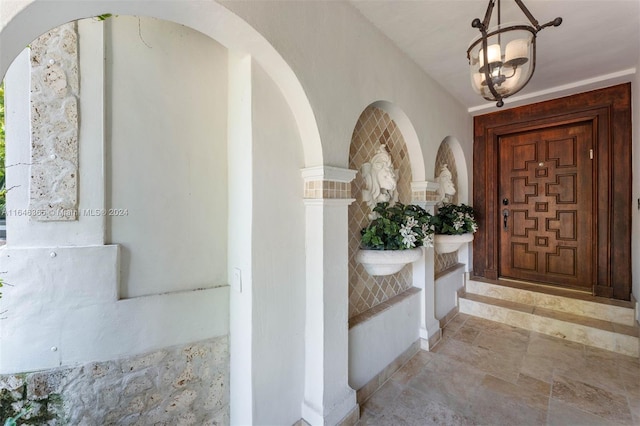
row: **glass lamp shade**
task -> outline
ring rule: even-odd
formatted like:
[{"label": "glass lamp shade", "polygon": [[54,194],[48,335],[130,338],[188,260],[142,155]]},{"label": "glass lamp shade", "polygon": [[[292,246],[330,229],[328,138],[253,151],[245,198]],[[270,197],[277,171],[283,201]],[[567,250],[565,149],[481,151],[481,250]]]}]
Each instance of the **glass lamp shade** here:
[{"label": "glass lamp shade", "polygon": [[[468,52],[472,87],[476,93],[491,101],[499,101],[518,92],[526,85],[534,71],[535,63],[535,29],[529,26],[521,24],[504,24],[488,30],[486,38],[486,45],[481,35],[472,42]],[[482,46],[487,46],[486,55]]]}]

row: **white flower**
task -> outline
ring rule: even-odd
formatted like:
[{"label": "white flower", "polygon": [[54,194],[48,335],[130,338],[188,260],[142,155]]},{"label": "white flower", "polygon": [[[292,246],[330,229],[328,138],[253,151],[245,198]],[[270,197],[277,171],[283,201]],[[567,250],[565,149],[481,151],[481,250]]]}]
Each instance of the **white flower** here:
[{"label": "white flower", "polygon": [[418,225],[418,223],[415,218],[410,216],[406,216],[406,225],[408,228],[412,228]]},{"label": "white flower", "polygon": [[417,238],[417,234],[412,230],[412,228],[404,224],[401,226],[400,233],[403,237],[402,241],[406,248],[411,248],[415,247],[415,243]]},{"label": "white flower", "polygon": [[423,236],[424,236],[423,241],[423,246],[426,247],[433,247],[434,231],[434,226],[426,223],[424,224],[423,224],[421,228]]},{"label": "white flower", "polygon": [[423,246],[426,247],[433,247],[434,243],[434,235],[432,234],[427,234],[423,240]]}]

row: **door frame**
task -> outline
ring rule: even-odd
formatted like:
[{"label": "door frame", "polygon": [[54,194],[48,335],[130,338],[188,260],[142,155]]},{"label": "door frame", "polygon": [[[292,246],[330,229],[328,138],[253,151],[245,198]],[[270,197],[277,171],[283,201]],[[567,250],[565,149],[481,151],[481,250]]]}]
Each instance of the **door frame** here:
[{"label": "door frame", "polygon": [[627,83],[608,88],[474,117],[474,179],[473,200],[479,226],[473,242],[473,275],[495,280],[499,278],[499,253],[500,207],[498,197],[499,176],[498,143],[500,136],[518,132],[591,120],[593,127],[594,160],[593,199],[597,216],[594,221],[595,272],[596,282],[593,291],[594,295],[630,301],[631,291],[631,194],[632,169],[631,122],[631,84]]}]

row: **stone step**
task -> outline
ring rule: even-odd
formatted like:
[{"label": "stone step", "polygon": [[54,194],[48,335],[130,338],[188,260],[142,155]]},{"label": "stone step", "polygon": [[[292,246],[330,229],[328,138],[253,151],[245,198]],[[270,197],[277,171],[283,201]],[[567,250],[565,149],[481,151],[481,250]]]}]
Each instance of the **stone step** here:
[{"label": "stone step", "polygon": [[640,357],[640,329],[637,325],[631,326],[609,321],[512,301],[468,292],[459,295],[459,312],[471,315],[548,335],[630,356]]},{"label": "stone step", "polygon": [[505,280],[500,280],[500,284],[493,283],[478,279],[468,278],[466,282],[466,292],[519,303],[552,310],[630,326],[636,326],[635,311],[631,302],[618,301],[609,299],[596,297],[584,292],[553,287]]}]

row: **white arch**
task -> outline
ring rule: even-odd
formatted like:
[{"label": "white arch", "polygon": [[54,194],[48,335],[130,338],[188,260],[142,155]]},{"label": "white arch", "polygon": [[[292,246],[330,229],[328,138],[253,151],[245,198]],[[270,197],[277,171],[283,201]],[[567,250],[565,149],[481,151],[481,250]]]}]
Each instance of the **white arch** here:
[{"label": "white arch", "polygon": [[388,101],[380,100],[369,105],[379,108],[388,113],[391,118],[397,125],[405,141],[410,161],[412,176],[411,182],[420,182],[425,180],[425,173],[424,160],[418,136],[414,127],[409,118],[400,107]]},{"label": "white arch", "polygon": [[290,106],[299,130],[303,146],[306,167],[319,166],[323,164],[322,146],[316,121],[312,108],[301,84],[291,68],[269,42],[246,22],[220,4],[213,1],[172,0],[162,1],[131,0],[126,2],[106,0],[78,1],[21,0],[0,3],[0,77],[4,77],[9,66],[21,51],[33,40],[43,33],[70,21],[105,14],[147,16],[174,22],[190,27],[207,35],[229,49],[247,53],[260,64],[279,87]]},{"label": "white arch", "polygon": [[[303,146],[305,167],[323,166],[323,155],[319,131],[311,105],[300,82],[291,68],[271,44],[246,22],[224,7],[212,0],[175,0],[151,1],[139,0],[119,1],[103,0],[81,1],[25,0],[8,2],[0,1],[0,77],[4,77],[10,65],[29,43],[42,34],[67,22],[108,13],[119,15],[148,16],[185,25],[210,37],[228,49],[233,54],[242,56],[246,55],[259,64],[280,89],[294,116]],[[247,377],[232,377],[232,401],[231,410],[236,422],[253,418],[252,355],[238,350],[231,352],[232,364],[248,372]],[[241,309],[230,309],[232,318],[250,314],[252,307],[243,305]],[[244,322],[250,330],[250,322]]]},{"label": "white arch", "polygon": [[469,195],[470,191],[469,184],[469,174],[466,159],[460,142],[454,136],[447,136],[440,144],[448,144],[453,154],[455,160],[458,180],[457,185],[458,200],[460,203],[469,204]]}]

